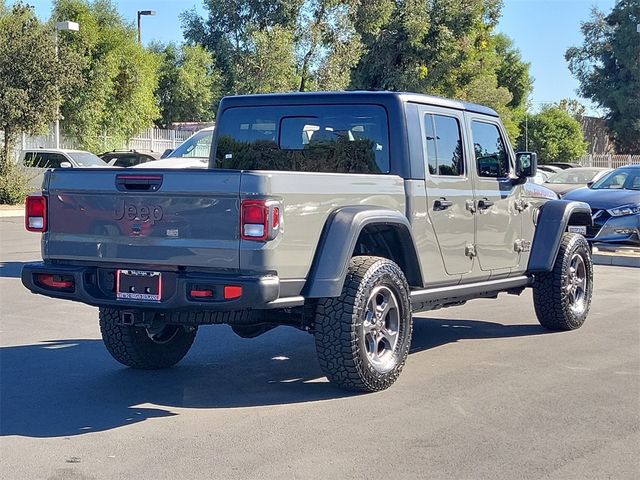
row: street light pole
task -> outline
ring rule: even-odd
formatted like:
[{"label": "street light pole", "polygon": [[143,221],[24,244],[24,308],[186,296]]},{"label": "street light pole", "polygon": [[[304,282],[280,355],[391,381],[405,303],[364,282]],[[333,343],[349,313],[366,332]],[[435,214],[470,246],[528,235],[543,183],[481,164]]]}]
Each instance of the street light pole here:
[{"label": "street light pole", "polygon": [[[64,22],[57,22],[55,26],[55,50],[56,60],[59,61],[59,44],[58,46],[59,38],[58,31],[79,31],[79,24],[75,22],[66,21]],[[58,149],[60,148],[60,124],[59,120],[60,114],[60,106],[59,102],[56,108],[55,133],[55,148]]]},{"label": "street light pole", "polygon": [[137,11],[137,23],[138,39],[138,43],[141,43],[141,17],[144,16],[155,16],[156,14],[157,13],[153,10],[145,10],[141,11]]}]

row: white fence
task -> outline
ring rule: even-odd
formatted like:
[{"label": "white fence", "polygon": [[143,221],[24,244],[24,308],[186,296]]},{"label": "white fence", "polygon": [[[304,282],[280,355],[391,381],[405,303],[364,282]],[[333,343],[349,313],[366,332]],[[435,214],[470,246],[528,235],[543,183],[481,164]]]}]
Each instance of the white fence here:
[{"label": "white fence", "polygon": [[632,164],[640,164],[640,154],[632,155],[614,155],[609,154],[605,155],[587,155],[578,159],[577,162],[584,166],[592,167],[615,168]]},{"label": "white fence", "polygon": [[[174,149],[190,136],[194,132],[183,130],[167,130],[154,128],[150,128],[120,145],[119,149],[151,150],[155,152],[163,152],[167,149]],[[15,154],[17,158],[22,150],[38,148],[55,148],[55,137],[52,133],[47,135],[23,135],[18,138],[15,147]],[[67,149],[75,149],[79,147],[74,141],[61,135],[60,142],[60,148]],[[105,133],[103,144],[108,145],[110,137]],[[4,138],[2,130],[0,132],[0,142]],[[100,154],[104,152],[100,151],[92,153]]]}]

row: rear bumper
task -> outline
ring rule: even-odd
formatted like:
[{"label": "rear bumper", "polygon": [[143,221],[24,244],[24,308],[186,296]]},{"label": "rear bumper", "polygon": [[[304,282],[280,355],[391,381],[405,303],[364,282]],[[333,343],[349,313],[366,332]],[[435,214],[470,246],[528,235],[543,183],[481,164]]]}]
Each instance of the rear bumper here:
[{"label": "rear bumper", "polygon": [[[280,285],[279,279],[276,275],[251,276],[182,272],[163,272],[162,302],[116,299],[114,268],[110,269],[98,267],[58,265],[40,262],[24,265],[21,276],[23,285],[32,292],[50,297],[76,301],[95,306],[107,306],[133,309],[182,311],[234,311],[248,309],[274,308],[274,304],[278,304]],[[73,287],[57,289],[40,283],[37,276],[42,274],[73,277]],[[242,287],[242,297],[226,300],[222,298],[224,287],[230,285]],[[211,288],[215,293],[213,298],[201,299],[192,298],[189,293],[194,288]]]}]

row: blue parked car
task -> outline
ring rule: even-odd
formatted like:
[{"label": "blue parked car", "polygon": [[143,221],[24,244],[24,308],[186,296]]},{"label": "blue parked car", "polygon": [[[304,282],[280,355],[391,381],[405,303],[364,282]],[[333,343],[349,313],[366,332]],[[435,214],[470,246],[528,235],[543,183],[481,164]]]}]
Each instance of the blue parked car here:
[{"label": "blue parked car", "polygon": [[629,165],[614,170],[594,183],[568,193],[563,199],[568,200],[575,200],[588,203],[592,210],[593,226],[586,228],[586,238],[589,242],[626,245],[640,246],[640,165]]}]

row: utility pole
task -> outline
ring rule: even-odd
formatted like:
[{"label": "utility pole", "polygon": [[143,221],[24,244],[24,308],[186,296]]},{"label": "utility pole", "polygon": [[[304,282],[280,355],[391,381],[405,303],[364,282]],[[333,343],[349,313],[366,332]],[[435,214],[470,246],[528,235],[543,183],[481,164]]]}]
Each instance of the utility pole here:
[{"label": "utility pole", "polygon": [[141,17],[144,16],[155,16],[156,12],[153,10],[145,10],[141,11],[137,11],[137,25],[138,39],[138,43],[141,43]]},{"label": "utility pole", "polygon": [[[63,22],[57,22],[55,26],[55,50],[56,60],[60,61],[59,60],[59,38],[58,31],[68,31],[79,32],[79,24],[75,22],[67,21]],[[57,108],[55,124],[55,148],[58,149],[60,148],[60,123],[59,119],[60,115],[60,105],[58,102]]]}]

